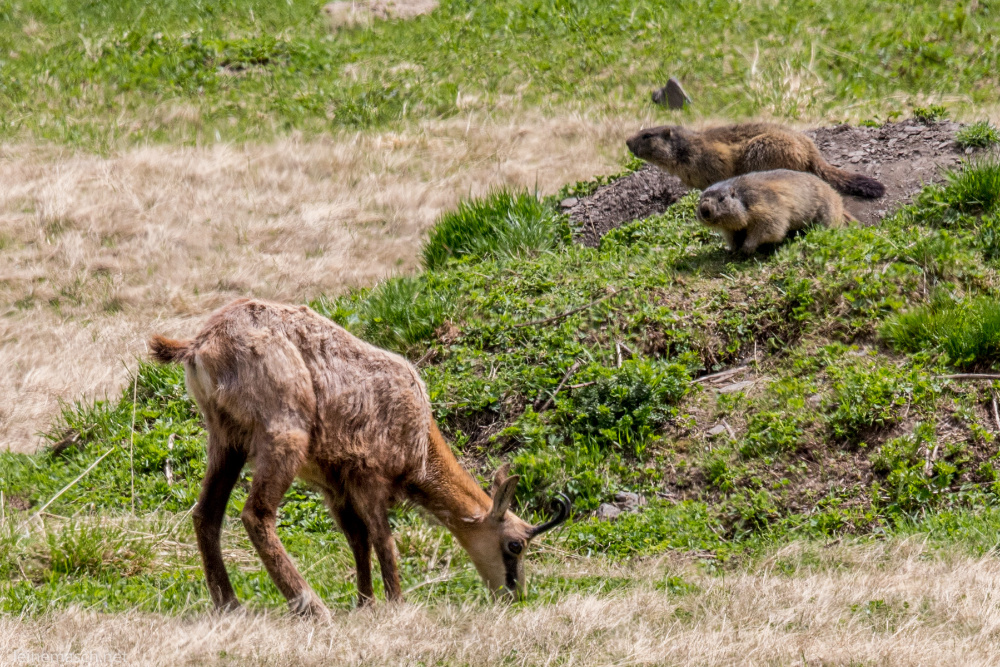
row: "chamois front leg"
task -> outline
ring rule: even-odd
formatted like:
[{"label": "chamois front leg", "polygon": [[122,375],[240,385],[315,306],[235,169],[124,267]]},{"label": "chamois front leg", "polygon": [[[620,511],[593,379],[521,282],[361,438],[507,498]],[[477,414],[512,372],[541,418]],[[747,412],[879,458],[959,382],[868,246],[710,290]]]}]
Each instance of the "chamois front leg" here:
[{"label": "chamois front leg", "polygon": [[349,500],[345,500],[344,505],[336,510],[336,518],[343,531],[351,549],[355,560],[358,595],[358,607],[363,607],[371,603],[374,597],[371,567],[371,543],[368,529],[364,522],[351,504]]},{"label": "chamois front leg", "polygon": [[265,436],[256,448],[258,455],[256,459],[253,482],[241,517],[249,536],[274,583],[289,602],[289,607],[293,613],[324,618],[329,618],[329,611],[296,569],[280,541],[276,531],[276,520],[277,508],[305,460],[308,444],[308,434],[301,430],[290,430],[271,436]]},{"label": "chamois front leg", "polygon": [[197,541],[206,579],[214,605],[220,611],[236,610],[240,605],[231,585],[222,556],[220,541],[221,529],[227,504],[233,488],[245,463],[246,457],[244,453],[230,447],[224,438],[210,432],[208,449],[209,455],[208,468],[202,483],[202,489],[192,515]]}]

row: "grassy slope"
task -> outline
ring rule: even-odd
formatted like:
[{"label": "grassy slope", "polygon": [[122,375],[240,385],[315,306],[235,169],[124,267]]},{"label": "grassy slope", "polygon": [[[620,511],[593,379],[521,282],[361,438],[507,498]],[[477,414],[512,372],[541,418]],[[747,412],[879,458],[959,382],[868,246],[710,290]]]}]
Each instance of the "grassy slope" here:
[{"label": "grassy slope", "polygon": [[401,119],[455,115],[468,108],[496,111],[530,107],[552,110],[580,109],[617,114],[648,108],[648,91],[670,76],[680,76],[696,101],[695,114],[740,117],[767,114],[783,117],[860,119],[905,111],[907,105],[945,100],[957,111],[997,104],[1000,9],[993,3],[936,3],[877,0],[795,1],[776,6],[773,2],[692,1],[664,4],[646,1],[521,0],[499,3],[444,2],[432,15],[331,34],[318,1],[274,2],[251,0],[85,3],[50,0],[1,0],[0,21],[0,138],[33,137],[100,149],[146,141],[197,142],[267,138],[293,129],[312,132],[385,126]]},{"label": "grassy slope", "polygon": [[[950,383],[937,377],[950,367],[989,369],[997,360],[975,297],[995,298],[1000,231],[986,169],[872,229],[815,230],[755,260],[734,260],[693,220],[688,199],[663,216],[622,228],[595,251],[570,245],[550,201],[538,219],[546,234],[504,234],[515,246],[491,254],[488,243],[468,243],[468,255],[423,273],[313,305],[362,336],[417,358],[435,350],[424,371],[439,416],[469,464],[484,473],[508,459],[523,476],[522,510],[540,510],[550,489],[567,489],[584,512],[622,488],[642,492],[651,500],[644,512],[607,525],[582,515],[535,556],[537,605],[574,591],[605,593],[608,561],[676,551],[704,556],[708,564],[746,560],[789,538],[920,530],[983,553],[995,544],[995,445],[988,386]],[[316,3],[0,3],[0,114],[3,138],[38,138],[99,150],[149,140],[180,142],[263,139],[295,129],[311,132],[390,125],[408,116],[448,116],[468,107],[633,112],[645,108],[648,87],[679,74],[705,114],[852,117],[891,114],[908,104],[947,98],[954,110],[996,103],[997,7],[984,1],[968,16],[962,6],[839,1],[783,3],[690,2],[670,9],[643,2],[446,3],[432,16],[329,36]],[[203,435],[177,369],[142,366],[136,385],[138,400],[68,406],[52,440],[68,439],[64,452],[0,456],[6,517],[0,524],[0,603],[9,613],[63,606],[179,612],[208,608],[187,515],[203,469]],[[484,602],[476,576],[447,534],[407,512],[395,516],[411,600]],[[282,510],[282,534],[316,588],[332,605],[349,605],[351,559],[315,496],[297,486]],[[282,605],[236,522],[225,543],[239,595],[267,608]],[[757,383],[742,393],[719,395],[688,380],[750,359]],[[52,504],[32,530],[22,531],[24,519],[110,449],[109,456]],[[971,312],[958,330],[929,325],[937,312]],[[544,404],[575,361],[581,364],[549,406]],[[734,436],[706,434],[722,418]],[[229,512],[238,513],[247,485],[243,480]],[[927,303],[931,308],[897,320],[894,314]]]},{"label": "grassy slope", "polygon": [[[994,523],[997,471],[989,386],[942,380],[950,365],[986,370],[1000,359],[996,345],[973,345],[955,358],[941,335],[927,342],[912,322],[942,306],[997,295],[998,166],[981,164],[924,193],[919,203],[875,227],[812,231],[749,261],[727,256],[717,238],[694,221],[691,196],[661,215],[610,233],[598,250],[566,242],[567,229],[549,201],[541,206],[502,193],[454,215],[456,220],[478,210],[490,239],[462,245],[441,232],[461,256],[414,277],[404,277],[312,305],[361,336],[410,356],[428,358],[423,371],[439,419],[468,463],[485,474],[504,459],[523,477],[519,495],[524,510],[541,509],[552,490],[567,490],[580,511],[590,510],[619,490],[637,490],[651,500],[644,512],[610,524],[581,519],[563,531],[542,561],[573,555],[612,560],[679,550],[738,562],[790,537],[880,533],[930,526],[941,536],[961,535],[977,548],[990,548],[976,532]],[[40,506],[109,449],[109,457],[49,506],[49,526],[25,536],[10,530],[0,541],[0,567],[11,579],[2,603],[11,612],[73,602],[176,612],[207,604],[185,513],[194,501],[203,467],[203,435],[178,368],[141,367],[134,406],[129,391],[119,402],[68,407],[52,438],[68,437],[65,450],[36,456],[0,455],[5,494],[19,506]],[[282,509],[281,526],[291,551],[311,567],[309,578],[329,601],[348,606],[350,559],[316,496],[297,486]],[[447,534],[403,512],[398,516],[406,584],[416,586],[416,599],[482,599],[475,578]],[[230,538],[238,592],[260,604],[281,603],[238,530]],[[717,394],[690,379],[744,362],[758,382],[738,393]],[[549,575],[536,580],[539,602],[571,590],[604,590],[601,578]],[[515,225],[526,214],[548,234],[497,234],[496,229]],[[974,342],[977,320],[956,318],[956,331]],[[735,435],[708,436],[708,429],[725,418]],[[578,368],[549,405],[547,400],[574,363]],[[238,487],[230,514],[239,513],[246,486]],[[431,246],[426,255],[440,265],[441,253]],[[133,498],[138,519],[128,519]]]}]

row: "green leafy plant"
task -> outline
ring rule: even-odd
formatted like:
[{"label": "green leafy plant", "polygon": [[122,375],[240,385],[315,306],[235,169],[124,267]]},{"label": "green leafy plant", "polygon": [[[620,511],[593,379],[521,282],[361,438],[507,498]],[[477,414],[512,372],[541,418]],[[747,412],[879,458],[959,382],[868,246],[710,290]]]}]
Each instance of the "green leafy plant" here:
[{"label": "green leafy plant", "polygon": [[989,297],[979,297],[968,300],[955,301],[945,297],[940,297],[932,303],[895,316],[886,321],[881,330],[881,335],[897,349],[903,351],[914,352],[936,349],[944,353],[949,364],[965,369],[993,367],[1000,359],[1000,303]]},{"label": "green leafy plant", "polygon": [[429,269],[441,268],[449,258],[520,257],[551,249],[564,239],[563,224],[555,213],[544,203],[528,193],[500,189],[493,191],[484,198],[460,203],[457,210],[443,215],[432,229],[423,250],[424,265]]},{"label": "green leafy plant", "polygon": [[957,143],[964,148],[988,148],[1000,142],[1000,130],[987,120],[981,120],[964,127],[957,132],[955,138]]}]

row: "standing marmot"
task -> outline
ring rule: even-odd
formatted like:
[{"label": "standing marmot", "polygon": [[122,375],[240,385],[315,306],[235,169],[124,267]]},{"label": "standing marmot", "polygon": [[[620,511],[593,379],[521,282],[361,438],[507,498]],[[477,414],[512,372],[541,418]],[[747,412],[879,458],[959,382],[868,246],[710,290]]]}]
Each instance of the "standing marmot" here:
[{"label": "standing marmot", "polygon": [[815,176],[803,172],[780,169],[746,174],[717,183],[704,191],[698,204],[697,216],[700,221],[724,236],[731,251],[741,250],[746,254],[751,254],[763,243],[776,243],[782,241],[788,232],[814,224],[836,227],[856,219],[844,210],[842,198],[830,186]]},{"label": "standing marmot", "polygon": [[664,126],[644,130],[628,139],[626,143],[633,154],[677,176],[689,187],[703,189],[719,181],[750,172],[774,169],[786,169],[813,173],[829,183],[841,193],[866,198],[878,198],[885,194],[885,186],[872,178],[835,167],[824,160],[812,140],[800,133],[778,125],[766,123],[746,123],[695,131],[676,126]]}]

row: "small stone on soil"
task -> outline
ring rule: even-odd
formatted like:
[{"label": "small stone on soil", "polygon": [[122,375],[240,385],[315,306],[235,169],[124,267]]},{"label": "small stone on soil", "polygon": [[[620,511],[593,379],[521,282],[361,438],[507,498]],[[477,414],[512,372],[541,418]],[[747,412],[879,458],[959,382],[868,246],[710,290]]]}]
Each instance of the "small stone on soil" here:
[{"label": "small stone on soil", "polygon": [[622,514],[622,510],[614,505],[607,503],[602,503],[595,512],[595,517],[601,521],[612,521],[618,518]]},{"label": "small stone on soil", "polygon": [[614,495],[615,505],[620,509],[624,511],[635,512],[642,506],[646,504],[645,498],[640,494],[629,492],[619,492]]}]

